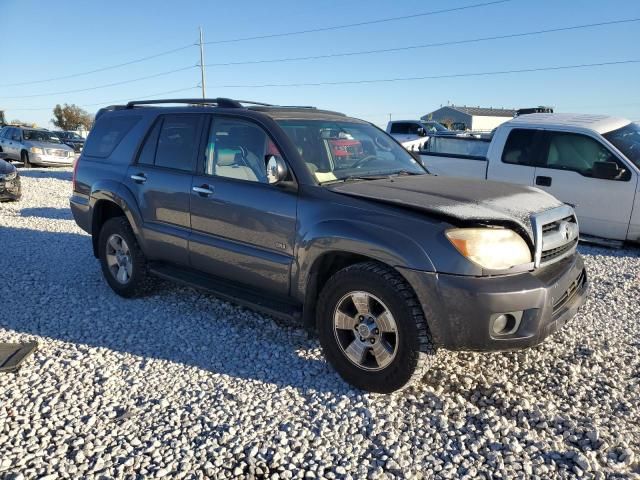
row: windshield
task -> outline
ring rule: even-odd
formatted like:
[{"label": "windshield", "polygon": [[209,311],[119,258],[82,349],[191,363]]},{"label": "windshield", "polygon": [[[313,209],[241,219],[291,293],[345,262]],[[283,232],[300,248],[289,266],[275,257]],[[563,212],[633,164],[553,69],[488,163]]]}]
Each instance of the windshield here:
[{"label": "windshield", "polygon": [[427,122],[421,122],[424,127],[428,133],[440,132],[444,132],[449,131],[448,129],[441,124],[437,122],[433,121],[429,121]]},{"label": "windshield", "polygon": [[60,138],[70,140],[82,140],[83,138],[78,134],[74,132],[63,131],[65,132],[55,132]]},{"label": "windshield", "polygon": [[636,123],[631,123],[631,124],[616,130],[604,134],[603,136],[619,150],[631,161],[640,168],[640,124]]},{"label": "windshield", "polygon": [[415,174],[426,174],[424,168],[403,148],[394,141],[384,132],[370,125],[344,121],[300,120],[282,120],[278,122],[296,146],[307,166],[321,184],[351,178],[372,177],[402,173]]},{"label": "windshield", "polygon": [[49,143],[60,144],[61,142],[60,138],[52,132],[39,130],[24,130],[24,139],[27,140],[43,142]]}]

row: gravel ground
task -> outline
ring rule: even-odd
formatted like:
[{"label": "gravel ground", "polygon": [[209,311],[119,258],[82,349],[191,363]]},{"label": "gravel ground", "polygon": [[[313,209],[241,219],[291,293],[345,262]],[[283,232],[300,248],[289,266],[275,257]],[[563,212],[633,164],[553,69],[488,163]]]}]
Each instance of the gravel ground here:
[{"label": "gravel ground", "polygon": [[19,202],[0,204],[0,273],[0,341],[38,341],[41,347],[17,374],[0,374],[0,478],[348,478],[640,478],[640,252],[636,249],[613,250],[581,246],[592,282],[590,300],[570,325],[537,348],[518,353],[478,354],[441,352],[438,363],[415,389],[388,396],[364,394],[347,387],[323,360],[318,342],[304,332],[190,289],[163,283],[155,295],[137,301],[118,298],[102,279],[98,263],[92,256],[89,237],[77,228],[68,209],[71,173],[68,169],[34,169],[23,173],[24,198]]}]

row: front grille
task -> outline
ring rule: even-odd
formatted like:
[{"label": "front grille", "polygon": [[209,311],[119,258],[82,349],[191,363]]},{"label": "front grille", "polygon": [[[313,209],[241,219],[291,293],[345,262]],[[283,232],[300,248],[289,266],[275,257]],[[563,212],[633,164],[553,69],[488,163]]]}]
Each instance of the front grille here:
[{"label": "front grille", "polygon": [[571,302],[572,300],[584,285],[586,281],[586,270],[583,269],[579,276],[572,282],[564,293],[553,305],[553,314],[555,314],[561,310],[565,306]]},{"label": "front grille", "polygon": [[562,246],[547,250],[543,250],[541,257],[541,263],[545,263],[550,261],[563,255],[574,248],[577,245],[578,241],[576,238],[575,240]]},{"label": "front grille", "polygon": [[560,219],[543,225],[542,228],[543,233],[545,233],[552,230],[556,230],[562,222],[566,222],[575,223],[575,217],[572,215]]},{"label": "front grille", "polygon": [[47,154],[52,156],[63,157],[68,157],[70,156],[70,152],[66,150],[58,149],[47,149]]}]

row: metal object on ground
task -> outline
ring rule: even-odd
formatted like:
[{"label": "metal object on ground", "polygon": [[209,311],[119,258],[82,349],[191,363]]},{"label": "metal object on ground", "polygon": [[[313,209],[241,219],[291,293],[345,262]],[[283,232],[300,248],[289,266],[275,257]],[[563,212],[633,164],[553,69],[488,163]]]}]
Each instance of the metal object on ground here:
[{"label": "metal object on ground", "polygon": [[0,343],[0,373],[5,372],[13,372],[18,370],[25,358],[34,352],[37,347],[37,342],[21,343]]}]

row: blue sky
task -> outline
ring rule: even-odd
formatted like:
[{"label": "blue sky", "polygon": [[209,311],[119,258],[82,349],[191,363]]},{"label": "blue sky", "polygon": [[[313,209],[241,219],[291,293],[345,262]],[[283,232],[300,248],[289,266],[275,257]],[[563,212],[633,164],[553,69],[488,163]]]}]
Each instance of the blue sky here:
[{"label": "blue sky", "polygon": [[[223,2],[184,0],[177,2],[138,0],[99,2],[60,0],[54,3],[32,0],[0,0],[3,72],[0,78],[0,109],[4,109],[9,120],[18,119],[48,126],[55,103],[76,103],[91,112],[113,100],[142,99],[169,90],[192,89],[165,95],[171,97],[200,96],[198,67],[199,52],[196,46],[143,62],[88,75],[29,85],[7,85],[75,74],[136,59],[194,43],[202,25],[206,42],[348,24],[483,3],[489,0],[452,0],[447,2],[355,0],[324,0],[320,2],[284,0]],[[525,37],[385,53],[279,63],[207,67],[207,97],[222,96],[283,104],[308,105],[334,109],[384,125],[389,118],[415,118],[449,102],[461,105],[504,107],[552,105],[559,111],[608,113],[640,121],[640,63],[560,71],[348,85],[248,88],[229,88],[233,85],[290,84],[443,75],[630,60],[639,60],[640,22]],[[205,63],[219,63],[316,55],[400,47],[419,44],[454,41],[640,17],[640,0],[514,0],[503,3],[440,14],[338,30],[205,46]],[[184,67],[184,71],[146,80],[82,92],[55,94],[129,80]]]}]

